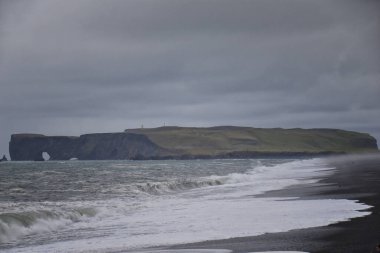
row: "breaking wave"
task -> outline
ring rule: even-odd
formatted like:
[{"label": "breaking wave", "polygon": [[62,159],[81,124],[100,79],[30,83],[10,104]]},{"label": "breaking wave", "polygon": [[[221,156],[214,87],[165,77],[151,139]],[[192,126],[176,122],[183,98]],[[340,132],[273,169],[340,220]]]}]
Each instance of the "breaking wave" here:
[{"label": "breaking wave", "polygon": [[[273,163],[264,165],[255,161],[244,163],[242,169],[236,170],[236,164],[226,164],[221,172],[217,166],[210,173],[200,176],[184,177],[188,174],[179,172],[171,176],[152,177],[149,173],[143,174],[135,181],[125,177],[120,180],[112,180],[125,171],[119,171],[104,185],[86,184],[87,178],[78,179],[76,183],[84,184],[88,193],[95,194],[99,190],[101,198],[95,199],[89,199],[87,194],[79,201],[75,199],[67,202],[60,200],[43,202],[30,202],[26,208],[22,203],[4,203],[4,209],[8,211],[0,214],[0,243],[18,245],[25,238],[39,238],[41,234],[48,232],[59,231],[64,239],[80,228],[87,228],[80,233],[91,235],[98,233],[103,236],[108,231],[120,230],[126,236],[121,236],[123,241],[128,238],[134,246],[154,239],[154,243],[160,244],[168,234],[160,233],[154,234],[157,228],[161,231],[185,231],[187,224],[197,225],[197,231],[199,238],[189,238],[190,241],[212,238],[207,237],[207,227],[203,227],[203,219],[216,221],[215,227],[220,229],[221,238],[228,237],[237,234],[251,233],[251,227],[247,225],[252,215],[246,215],[243,210],[256,210],[255,205],[264,206],[274,210],[278,202],[257,200],[251,196],[267,191],[279,189],[302,182],[319,181],[314,178],[325,174],[330,168],[319,159],[287,161],[280,163]],[[229,227],[229,217],[246,217],[245,221],[235,225],[236,229],[232,232],[222,226]],[[99,182],[107,180],[102,173],[98,175]],[[167,170],[177,170],[176,164],[172,167],[168,166]],[[176,193],[175,197],[164,196]],[[145,235],[147,239],[139,242]],[[259,210],[256,215],[262,215]],[[268,231],[263,226],[262,231]],[[178,239],[175,243],[183,242]],[[85,174],[89,178],[94,176]],[[205,214],[211,216],[203,218]],[[240,227],[246,229],[241,232]],[[205,230],[205,234],[198,233]],[[135,176],[132,171],[130,175]]]},{"label": "breaking wave", "polygon": [[4,213],[0,214],[0,243],[6,243],[15,240],[23,236],[36,233],[53,231],[73,223],[85,220],[96,215],[96,210],[92,208],[83,208],[79,209],[56,211],[41,210],[15,213]]},{"label": "breaking wave", "polygon": [[197,188],[211,186],[221,185],[224,183],[222,180],[216,179],[180,179],[175,181],[165,182],[157,182],[138,184],[134,185],[135,191],[138,191],[149,194],[156,195],[181,191]]},{"label": "breaking wave", "polygon": [[[295,161],[269,166],[258,164],[251,169],[244,173],[231,173],[223,176],[217,175],[213,175],[205,177],[191,178],[177,179],[169,181],[159,182],[151,182],[128,185],[126,191],[131,191],[138,194],[141,193],[152,195],[158,195],[171,193],[205,187],[226,185],[259,183],[261,179],[267,182],[282,180],[283,181],[287,179],[287,184],[290,181],[295,182],[306,178],[310,179],[310,174],[321,172],[324,174],[329,173],[325,171],[332,169],[318,159],[313,159],[309,160]],[[296,170],[298,175],[289,174],[290,169],[292,171]],[[311,182],[316,180],[303,180],[306,182]]]}]

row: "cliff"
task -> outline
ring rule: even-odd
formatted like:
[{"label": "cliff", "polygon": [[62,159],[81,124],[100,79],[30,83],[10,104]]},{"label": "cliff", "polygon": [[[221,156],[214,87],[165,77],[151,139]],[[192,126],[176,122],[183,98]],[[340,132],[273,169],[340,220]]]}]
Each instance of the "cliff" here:
[{"label": "cliff", "polygon": [[72,158],[76,158],[80,160],[109,160],[132,159],[148,159],[164,153],[164,150],[152,142],[144,135],[124,133],[106,133],[102,134],[88,134],[78,137],[56,136],[48,136],[32,134],[15,134],[11,136],[11,140],[9,144],[9,151],[11,159],[17,161],[25,161],[30,160],[35,161],[39,161],[43,160],[42,153],[46,152],[50,155],[50,160],[68,160]]},{"label": "cliff", "polygon": [[43,160],[42,153],[47,152],[52,160],[67,160],[73,158],[81,160],[106,160],[129,159],[182,159],[205,158],[241,158],[299,156],[314,156],[328,154],[378,152],[376,139],[368,134],[334,129],[284,129],[278,128],[268,129],[244,127],[221,126],[221,127],[200,128],[184,127],[165,127],[145,129],[129,129],[121,133],[86,134],[78,137],[58,136],[48,136],[32,134],[15,134],[10,137],[9,150],[11,159],[20,161],[31,160]]},{"label": "cliff", "polygon": [[205,128],[183,127],[165,127],[142,129],[128,129],[124,132],[142,134],[146,136],[158,145],[170,151],[178,156],[189,157],[232,157],[241,158],[267,156],[288,156],[311,155],[329,154],[352,153],[373,152],[378,150],[376,139],[368,134],[336,129],[299,129],[301,128],[290,129],[274,128],[270,129],[246,127],[226,126],[220,126],[216,127]]}]

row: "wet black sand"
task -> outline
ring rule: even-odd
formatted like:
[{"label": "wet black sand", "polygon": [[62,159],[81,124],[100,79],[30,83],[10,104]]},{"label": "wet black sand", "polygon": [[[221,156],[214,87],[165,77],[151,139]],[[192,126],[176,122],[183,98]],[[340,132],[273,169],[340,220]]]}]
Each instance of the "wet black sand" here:
[{"label": "wet black sand", "polygon": [[284,190],[266,193],[265,196],[302,196],[302,198],[335,198],[359,200],[362,203],[372,206],[370,215],[323,227],[294,230],[288,232],[267,234],[259,236],[236,238],[224,240],[208,241],[170,247],[170,249],[229,249],[235,252],[274,251],[300,251],[316,253],[323,252],[339,253],[362,252],[371,252],[376,244],[380,243],[380,155],[366,155],[364,156],[353,156],[332,158],[328,158],[329,163],[337,168],[333,174],[321,180],[319,184],[294,187]]}]

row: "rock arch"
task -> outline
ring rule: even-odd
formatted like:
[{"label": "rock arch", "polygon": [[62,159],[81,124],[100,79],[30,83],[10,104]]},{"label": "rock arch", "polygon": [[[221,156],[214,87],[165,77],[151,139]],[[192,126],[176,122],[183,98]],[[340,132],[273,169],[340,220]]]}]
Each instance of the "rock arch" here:
[{"label": "rock arch", "polygon": [[46,161],[50,160],[51,157],[48,152],[44,151],[44,153],[43,151],[41,155],[43,160]]}]

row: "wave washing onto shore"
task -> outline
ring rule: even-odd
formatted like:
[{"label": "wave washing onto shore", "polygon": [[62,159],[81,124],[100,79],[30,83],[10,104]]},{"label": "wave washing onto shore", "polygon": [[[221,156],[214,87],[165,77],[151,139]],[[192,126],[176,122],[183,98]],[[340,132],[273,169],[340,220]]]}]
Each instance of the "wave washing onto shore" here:
[{"label": "wave washing onto shore", "polygon": [[[8,163],[9,168],[2,168],[0,178],[6,178],[1,185],[4,195],[0,195],[0,251],[8,252],[112,252],[158,246],[259,235],[265,233],[280,232],[301,228],[321,226],[370,214],[362,211],[369,207],[351,200],[339,199],[326,199],[300,200],[296,198],[264,198],[255,196],[267,191],[282,189],[292,185],[316,183],[320,177],[328,175],[332,170],[320,159],[307,160],[218,160],[196,161],[160,161],[90,162]],[[30,181],[23,176],[27,171]]]},{"label": "wave washing onto shore", "polygon": [[[232,253],[232,250],[222,249],[178,249],[174,250],[151,250],[145,251],[129,252],[132,253]],[[306,253],[308,252],[292,251],[267,251],[263,252],[246,252],[249,253]]]},{"label": "wave washing onto shore", "polygon": [[[213,175],[205,177],[193,178],[182,178],[161,182],[152,182],[118,186],[114,187],[114,191],[117,187],[119,192],[128,193],[158,195],[174,193],[197,188],[230,184],[250,184],[255,183],[256,189],[251,189],[259,193],[265,189],[258,188],[259,184],[262,187],[265,182],[268,186],[268,190],[270,190],[274,187],[285,187],[294,183],[298,183],[303,177],[303,183],[310,183],[315,182],[318,180],[313,180],[310,173],[314,173],[318,172],[326,174],[328,173],[329,168],[318,168],[318,164],[312,165],[308,163],[306,167],[304,162],[298,161],[290,162],[283,164],[274,165],[269,167],[262,165],[259,161],[254,164],[252,169],[244,173],[231,173],[226,175],[220,176]],[[298,173],[297,178],[289,177],[287,169],[295,170],[301,169]],[[281,184],[276,186],[272,185],[273,181]],[[305,181],[307,177],[311,177],[309,181]],[[266,181],[258,182],[259,179]]]},{"label": "wave washing onto shore", "polygon": [[95,215],[96,211],[94,209],[90,209],[82,208],[84,209],[79,209],[52,211],[45,210],[16,213],[4,213],[0,214],[0,243],[7,242],[14,240],[28,234],[50,232],[66,226],[76,222],[82,221]]}]

